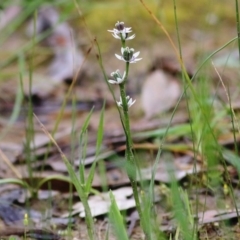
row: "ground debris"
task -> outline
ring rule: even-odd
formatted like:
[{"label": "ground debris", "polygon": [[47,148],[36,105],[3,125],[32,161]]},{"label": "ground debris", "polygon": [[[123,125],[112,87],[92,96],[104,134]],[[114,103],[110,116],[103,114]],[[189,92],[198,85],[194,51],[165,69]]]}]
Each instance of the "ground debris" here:
[{"label": "ground debris", "polygon": [[5,229],[0,231],[0,237],[5,237],[9,236],[14,235],[22,237],[26,236],[33,239],[40,240],[58,240],[62,239],[61,236],[49,230],[45,230],[36,228],[20,228],[8,227]]}]

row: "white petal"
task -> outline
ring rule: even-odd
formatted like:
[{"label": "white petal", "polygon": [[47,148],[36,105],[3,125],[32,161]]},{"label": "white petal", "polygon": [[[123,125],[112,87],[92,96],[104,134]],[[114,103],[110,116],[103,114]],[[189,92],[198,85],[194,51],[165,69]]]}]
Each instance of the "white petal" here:
[{"label": "white petal", "polygon": [[108,80],[109,83],[113,84],[117,84],[119,83],[114,80]]},{"label": "white petal", "polygon": [[132,32],[131,27],[125,27],[125,32],[127,33]]},{"label": "white petal", "polygon": [[133,54],[134,59],[135,58],[139,56],[138,55],[140,54],[140,51],[139,51]]},{"label": "white petal", "polygon": [[125,48],[121,47],[121,51],[122,55],[123,55]]},{"label": "white petal", "polygon": [[121,39],[119,36],[115,35],[112,34],[113,37],[117,39]]},{"label": "white petal", "polygon": [[116,58],[118,58],[120,60],[124,60],[123,57],[117,54],[115,54]]},{"label": "white petal", "polygon": [[126,40],[130,40],[134,39],[136,35],[134,33],[134,35],[127,37]]},{"label": "white petal", "polygon": [[128,107],[130,108],[136,101],[135,99],[133,102],[132,98],[131,98],[128,103]]},{"label": "white petal", "polygon": [[118,107],[122,107],[122,103],[117,101],[116,102],[118,106]]},{"label": "white petal", "polygon": [[117,78],[117,83],[120,84],[122,83],[124,79],[122,78]]},{"label": "white petal", "polygon": [[132,98],[130,99],[129,99],[127,103],[129,107],[130,105],[131,107],[132,102]]},{"label": "white petal", "polygon": [[120,34],[121,32],[116,29],[112,29],[114,30],[107,30],[113,34]]},{"label": "white petal", "polygon": [[115,33],[119,31],[116,29],[112,29],[114,30],[106,30],[113,33]]},{"label": "white petal", "polygon": [[136,62],[141,60],[143,58],[135,58],[137,59],[132,58],[129,62],[130,63],[136,63]]},{"label": "white petal", "polygon": [[112,33],[112,36],[117,39],[121,39],[116,33]]},{"label": "white petal", "polygon": [[132,100],[131,106],[136,102],[136,98],[133,102]]}]

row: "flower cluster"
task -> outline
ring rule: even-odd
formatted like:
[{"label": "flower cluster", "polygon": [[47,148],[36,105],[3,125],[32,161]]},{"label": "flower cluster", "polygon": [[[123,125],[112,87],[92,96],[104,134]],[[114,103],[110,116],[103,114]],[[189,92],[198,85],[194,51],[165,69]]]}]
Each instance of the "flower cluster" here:
[{"label": "flower cluster", "polygon": [[132,48],[127,47],[125,48],[121,48],[121,52],[123,56],[122,56],[115,54],[116,57],[120,60],[122,60],[126,62],[132,63],[136,63],[136,62],[141,60],[143,58],[137,58],[140,53],[140,51],[139,51],[135,53],[134,54],[134,49]]},{"label": "flower cluster", "polygon": [[[128,107],[129,108],[134,104],[136,100],[132,100],[132,97],[131,99],[128,95],[126,98]],[[117,100],[117,105],[122,108],[123,108],[123,104],[122,99],[120,96],[120,101],[118,102]]]},{"label": "flower cluster", "polygon": [[109,83],[114,84],[122,84],[120,83],[124,82],[126,74],[125,70],[123,75],[122,77],[119,71],[120,70],[115,70],[117,71],[111,73],[111,77],[115,78],[113,79],[115,80],[111,80],[110,78]]},{"label": "flower cluster", "polygon": [[134,33],[132,36],[129,36],[129,33],[132,32],[131,27],[127,28],[124,26],[124,22],[120,22],[118,21],[115,25],[116,28],[112,29],[114,30],[107,30],[112,33],[113,37],[117,39],[128,40],[134,39],[135,35]]},{"label": "flower cluster", "polygon": [[[131,27],[125,27],[124,22],[119,22],[119,21],[115,24],[115,28],[112,30],[107,30],[112,33],[113,37],[117,39],[120,39],[122,43],[121,51],[122,57],[121,55],[115,54],[116,58],[127,63],[127,64],[134,63],[141,60],[143,58],[136,58],[138,57],[140,53],[139,51],[134,53],[134,49],[133,48],[125,47],[125,41],[127,40],[131,40],[135,38],[135,34],[129,36],[129,32],[130,34],[132,32]],[[115,70],[117,71],[111,73],[111,77],[114,79],[109,79],[108,82],[112,84],[119,84],[125,86],[122,84],[125,84],[127,77],[127,73],[125,72],[121,75],[119,70]],[[131,100],[133,99],[128,96],[126,96],[126,101],[128,108],[130,107],[134,104],[136,100]],[[123,102],[121,97],[120,96],[120,101],[117,101],[117,105],[122,108],[123,108]]]}]

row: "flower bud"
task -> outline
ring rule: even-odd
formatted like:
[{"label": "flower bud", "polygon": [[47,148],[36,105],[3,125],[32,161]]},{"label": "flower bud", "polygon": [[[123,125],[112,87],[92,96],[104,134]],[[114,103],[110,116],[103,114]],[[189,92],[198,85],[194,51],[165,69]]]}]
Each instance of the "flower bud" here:
[{"label": "flower bud", "polygon": [[122,78],[121,74],[120,74],[119,70],[115,70],[117,71],[111,73],[111,76],[115,79],[117,80],[118,78]]},{"label": "flower bud", "polygon": [[132,47],[131,49],[128,47],[127,46],[124,50],[123,55],[124,60],[128,62],[132,59],[134,51],[134,50]]},{"label": "flower bud", "polygon": [[116,28],[119,32],[124,30],[125,26],[124,27],[124,22],[120,22],[118,21],[115,25]]},{"label": "flower bud", "polygon": [[111,77],[115,78],[113,79],[108,80],[109,83],[114,84],[121,84],[125,79],[126,74],[125,70],[123,76],[121,75],[119,70],[115,70],[117,71],[111,73]]}]

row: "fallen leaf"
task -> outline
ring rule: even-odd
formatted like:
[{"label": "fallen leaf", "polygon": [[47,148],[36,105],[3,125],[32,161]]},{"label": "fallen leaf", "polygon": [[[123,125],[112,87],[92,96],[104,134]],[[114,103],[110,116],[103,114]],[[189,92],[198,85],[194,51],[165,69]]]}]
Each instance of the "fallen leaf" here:
[{"label": "fallen leaf", "polygon": [[[198,213],[199,222],[200,224],[204,224],[209,223],[222,221],[227,220],[238,217],[238,215],[236,211],[236,209],[226,210],[218,210],[212,209],[214,210],[209,210],[204,212]],[[239,209],[238,210],[239,212]]]},{"label": "fallen leaf", "polygon": [[[93,217],[101,215],[108,213],[111,202],[110,200],[109,193],[101,193],[101,194],[90,197],[88,201],[91,211]],[[131,187],[125,187],[115,190],[111,191],[115,197],[116,202],[118,206],[119,210],[124,210],[135,207],[135,200],[131,196],[133,192]],[[72,214],[76,214],[79,213],[79,216],[83,218],[84,216],[85,218],[85,213],[84,208],[82,202],[79,202],[73,206],[73,209]],[[69,213],[63,215],[66,217],[68,217]]]},{"label": "fallen leaf", "polygon": [[[91,210],[92,216],[94,217],[102,215],[108,213],[111,202],[109,195],[109,192],[104,192],[106,193],[101,193],[98,195],[91,196],[88,201],[89,206]],[[112,191],[113,194],[115,198],[115,200],[120,211],[129,209],[135,207],[135,201],[133,197],[133,191],[131,187],[123,187]],[[71,213],[71,215],[79,214],[80,217],[83,218],[85,217],[85,211],[82,202],[78,202],[73,206],[73,210]],[[156,187],[155,192],[155,202],[159,201],[160,197]],[[65,213],[60,217],[69,217],[69,212]]]},{"label": "fallen leaf", "polygon": [[149,119],[155,115],[166,111],[173,107],[176,103],[181,93],[181,91],[179,83],[169,75],[164,73],[162,70],[156,70],[148,76],[142,87],[141,100],[143,109],[147,118]]}]

